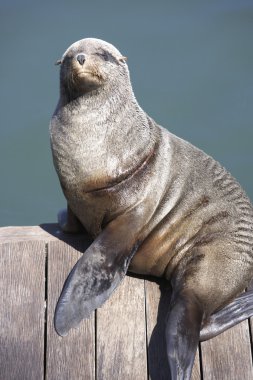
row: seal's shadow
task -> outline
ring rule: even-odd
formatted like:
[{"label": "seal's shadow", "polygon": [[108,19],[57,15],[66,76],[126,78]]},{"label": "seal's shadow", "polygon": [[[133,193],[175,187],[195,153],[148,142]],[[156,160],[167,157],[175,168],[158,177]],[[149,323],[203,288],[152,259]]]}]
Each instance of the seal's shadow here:
[{"label": "seal's shadow", "polygon": [[47,233],[51,235],[61,241],[69,245],[76,250],[83,254],[86,249],[90,246],[92,242],[92,238],[84,231],[83,233],[77,234],[66,233],[61,230],[58,224],[59,223],[51,223],[49,224],[41,224],[40,227],[42,229]]},{"label": "seal's shadow", "polygon": [[[146,276],[141,276],[130,273],[127,273],[129,276],[150,281],[159,284],[159,288],[161,293],[158,308],[156,324],[153,330],[149,341],[147,353],[148,361],[148,369],[150,380],[170,380],[170,374],[166,352],[165,329],[165,323],[169,308],[171,295],[171,288],[169,282],[163,279]],[[86,234],[75,235],[63,233],[57,224],[43,224],[39,226],[48,233],[71,246],[75,249],[82,253],[87,249],[92,242],[92,239]],[[147,313],[149,313],[149,307],[147,304]]]},{"label": "seal's shadow", "polygon": [[[149,341],[147,354],[148,362],[148,366],[149,378],[152,380],[171,380],[166,350],[166,343],[165,334],[166,320],[169,309],[171,297],[172,290],[169,282],[165,279],[157,278],[146,276],[141,276],[135,275],[128,273],[129,276],[146,280],[157,283],[159,285],[159,289],[161,293],[158,308],[157,315],[156,324],[151,334]],[[147,314],[150,313],[149,306],[147,303]],[[150,317],[147,315],[147,321]]]},{"label": "seal's shadow", "polygon": [[149,373],[151,380],[170,380],[170,373],[169,369],[167,356],[166,352],[165,329],[165,324],[169,308],[171,296],[171,289],[168,281],[162,280],[164,281],[159,281],[160,286],[161,296],[158,308],[157,319],[156,324],[152,332],[148,348]]}]

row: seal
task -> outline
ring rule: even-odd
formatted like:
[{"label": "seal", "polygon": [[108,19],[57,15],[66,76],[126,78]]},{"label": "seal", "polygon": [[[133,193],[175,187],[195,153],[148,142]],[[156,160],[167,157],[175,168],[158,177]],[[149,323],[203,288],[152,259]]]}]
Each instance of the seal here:
[{"label": "seal", "polygon": [[129,270],[135,273],[164,277],[171,282],[173,294],[166,324],[167,353],[172,379],[189,379],[199,339],[208,339],[253,314],[253,296],[251,291],[240,296],[253,277],[253,208],[247,196],[235,179],[215,160],[189,143],[177,137],[155,123],[139,106],[132,90],[126,59],[113,45],[98,39],[87,38],[76,42],[68,48],[60,61],[60,98],[50,124],[51,145],[54,163],[69,209],[59,214],[59,223],[65,232],[75,232],[83,228],[95,239],[76,264],[68,277],[57,305],[55,315],[55,329],[63,337],[84,318],[88,318],[91,312],[105,302]]}]

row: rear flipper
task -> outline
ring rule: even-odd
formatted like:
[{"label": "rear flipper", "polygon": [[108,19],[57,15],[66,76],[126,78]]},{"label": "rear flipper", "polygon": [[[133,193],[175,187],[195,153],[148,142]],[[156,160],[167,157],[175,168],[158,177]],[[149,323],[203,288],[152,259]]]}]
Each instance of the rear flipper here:
[{"label": "rear flipper", "polygon": [[232,302],[220,310],[210,316],[206,325],[203,326],[200,333],[200,341],[204,341],[214,337],[237,324],[253,315],[253,289],[242,294]]},{"label": "rear flipper", "polygon": [[167,353],[171,376],[171,380],[185,380],[190,379],[195,356],[198,345],[201,325],[203,314],[202,308],[193,293],[189,291],[183,291],[179,294],[173,294],[169,313],[166,324],[166,339]]}]

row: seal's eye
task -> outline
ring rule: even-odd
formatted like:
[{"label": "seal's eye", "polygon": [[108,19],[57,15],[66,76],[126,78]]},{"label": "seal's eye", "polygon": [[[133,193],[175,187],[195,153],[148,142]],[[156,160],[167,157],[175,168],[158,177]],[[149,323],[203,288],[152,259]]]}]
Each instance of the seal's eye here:
[{"label": "seal's eye", "polygon": [[102,51],[96,54],[105,60],[105,61],[109,61],[110,58],[108,53],[106,51]]},{"label": "seal's eye", "polygon": [[109,61],[110,63],[117,64],[119,63],[117,59],[110,53],[109,52],[104,50],[101,50],[95,54],[100,57],[105,61]]}]

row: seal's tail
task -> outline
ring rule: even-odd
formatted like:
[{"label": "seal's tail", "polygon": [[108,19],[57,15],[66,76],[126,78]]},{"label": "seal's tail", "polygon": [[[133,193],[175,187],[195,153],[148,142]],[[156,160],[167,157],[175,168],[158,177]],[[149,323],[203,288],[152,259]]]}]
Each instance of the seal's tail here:
[{"label": "seal's tail", "polygon": [[237,297],[234,301],[229,304],[222,309],[211,315],[206,325],[204,325],[200,332],[200,341],[204,341],[214,337],[218,335],[228,329],[234,326],[240,322],[252,316],[253,314],[253,289],[251,289]]}]

